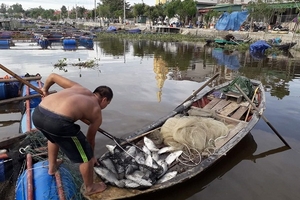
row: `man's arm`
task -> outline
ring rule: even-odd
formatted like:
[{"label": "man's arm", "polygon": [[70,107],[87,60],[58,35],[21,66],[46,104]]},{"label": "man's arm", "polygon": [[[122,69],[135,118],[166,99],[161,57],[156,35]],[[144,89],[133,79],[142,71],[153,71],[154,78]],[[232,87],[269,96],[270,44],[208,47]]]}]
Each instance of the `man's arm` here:
[{"label": "man's arm", "polygon": [[64,77],[54,73],[53,73],[49,75],[44,84],[44,88],[43,86],[44,92],[48,92],[49,88],[55,83],[59,85],[60,87],[64,88],[68,88],[72,87],[76,85],[81,85]]}]

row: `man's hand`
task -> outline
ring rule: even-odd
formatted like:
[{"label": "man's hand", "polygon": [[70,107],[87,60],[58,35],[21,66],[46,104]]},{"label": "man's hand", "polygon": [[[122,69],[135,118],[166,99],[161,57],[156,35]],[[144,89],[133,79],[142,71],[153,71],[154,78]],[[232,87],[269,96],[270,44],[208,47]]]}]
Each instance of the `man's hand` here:
[{"label": "man's hand", "polygon": [[45,97],[49,95],[48,89],[47,91],[44,87],[41,89],[43,93],[44,98]]}]

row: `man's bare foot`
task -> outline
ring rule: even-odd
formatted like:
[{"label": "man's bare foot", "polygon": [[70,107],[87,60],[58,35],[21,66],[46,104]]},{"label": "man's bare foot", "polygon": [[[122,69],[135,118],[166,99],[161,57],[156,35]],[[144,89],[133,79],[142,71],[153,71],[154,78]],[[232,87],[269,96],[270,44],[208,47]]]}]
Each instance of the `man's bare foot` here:
[{"label": "man's bare foot", "polygon": [[54,175],[55,173],[58,169],[61,164],[62,164],[63,160],[62,159],[58,159],[57,158],[56,163],[53,167],[53,168],[50,169],[50,165],[49,167],[48,174],[50,175]]},{"label": "man's bare foot", "polygon": [[93,185],[89,188],[85,188],[85,190],[84,195],[88,196],[93,194],[103,192],[107,187],[105,183],[101,182],[97,183],[93,183]]}]

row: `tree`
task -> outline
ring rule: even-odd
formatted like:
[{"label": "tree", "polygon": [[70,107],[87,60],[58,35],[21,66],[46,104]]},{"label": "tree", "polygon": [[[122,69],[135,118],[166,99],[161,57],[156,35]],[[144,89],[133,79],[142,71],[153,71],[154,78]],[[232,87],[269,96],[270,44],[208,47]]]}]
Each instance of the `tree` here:
[{"label": "tree", "polygon": [[63,19],[67,18],[68,14],[68,12],[66,6],[63,5],[61,8],[61,18]]},{"label": "tree", "polygon": [[8,6],[6,4],[2,3],[0,7],[0,13],[1,13],[5,14],[7,11]]}]

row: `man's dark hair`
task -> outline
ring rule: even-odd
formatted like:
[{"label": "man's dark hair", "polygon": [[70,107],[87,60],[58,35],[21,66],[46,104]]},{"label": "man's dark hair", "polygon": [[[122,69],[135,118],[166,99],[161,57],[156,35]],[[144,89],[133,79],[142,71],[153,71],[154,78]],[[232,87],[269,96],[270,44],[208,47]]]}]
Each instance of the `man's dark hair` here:
[{"label": "man's dark hair", "polygon": [[97,93],[101,96],[99,97],[106,97],[108,101],[111,101],[113,97],[113,93],[110,87],[106,86],[100,86],[96,88],[93,93]]}]

